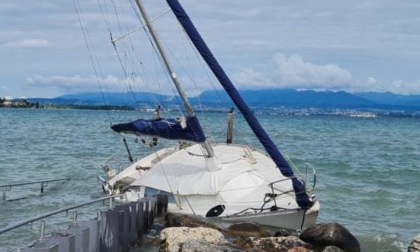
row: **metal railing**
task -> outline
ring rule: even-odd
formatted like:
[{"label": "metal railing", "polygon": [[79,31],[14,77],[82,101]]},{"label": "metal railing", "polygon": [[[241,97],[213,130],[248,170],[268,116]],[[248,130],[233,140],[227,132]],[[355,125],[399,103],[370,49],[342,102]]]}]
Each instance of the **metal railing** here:
[{"label": "metal railing", "polygon": [[[28,224],[32,223],[34,222],[60,213],[67,212],[70,210],[78,208],[85,206],[90,205],[97,202],[109,200],[109,208],[113,208],[113,199],[119,197],[119,198],[123,198],[123,194],[118,194],[120,195],[116,195],[99,198],[91,201],[71,206],[63,208],[42,214],[31,218],[26,220],[20,221],[14,224],[0,229],[0,234],[4,233],[22,226]],[[41,233],[43,233],[43,230],[41,230]]]},{"label": "metal railing", "polygon": [[69,178],[66,178],[62,179],[57,179],[45,180],[30,182],[17,183],[4,185],[0,185],[0,188],[2,188],[3,195],[1,199],[6,200],[6,192],[11,191],[12,189],[12,187],[24,186],[26,185],[39,184],[41,185],[40,190],[41,194],[43,194],[45,186],[46,187],[47,187],[49,182],[68,181],[71,179]]}]

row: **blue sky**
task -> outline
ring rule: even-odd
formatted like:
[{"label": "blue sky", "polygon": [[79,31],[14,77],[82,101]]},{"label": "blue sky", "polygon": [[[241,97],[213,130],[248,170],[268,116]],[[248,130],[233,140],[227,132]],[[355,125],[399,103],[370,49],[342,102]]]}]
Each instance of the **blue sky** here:
[{"label": "blue sky", "polygon": [[[245,0],[237,1],[207,0],[198,1],[180,0],[210,47],[238,88],[247,89],[272,88],[289,88],[323,90],[343,90],[351,92],[377,91],[404,94],[420,94],[420,0],[393,1],[387,0],[355,0],[347,1],[325,0],[321,1],[307,0],[298,1],[268,0],[257,1]],[[28,1],[3,0],[0,6],[0,97],[53,97],[70,93],[99,91],[73,2],[69,0],[50,0]],[[99,58],[104,59],[100,67],[104,74],[103,81],[116,86],[124,82],[119,65],[110,57],[113,53],[102,14],[97,5],[98,0],[80,1],[86,26]],[[168,9],[156,0],[144,0],[151,10],[152,17]],[[127,15],[123,17],[129,28],[135,28],[137,20]],[[199,84],[199,91],[210,89],[211,85]],[[164,28],[162,33],[170,33]]]}]

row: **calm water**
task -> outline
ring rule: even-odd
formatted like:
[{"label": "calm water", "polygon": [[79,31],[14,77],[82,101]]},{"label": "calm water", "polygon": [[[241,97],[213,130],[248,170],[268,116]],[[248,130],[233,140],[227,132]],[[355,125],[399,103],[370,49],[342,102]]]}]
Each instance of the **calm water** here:
[{"label": "calm water", "polygon": [[[322,207],[318,222],[339,222],[351,231],[360,241],[363,251],[406,251],[408,244],[420,231],[418,224],[420,213],[420,119],[382,117],[369,119],[331,116],[299,116],[259,115],[260,120],[282,151],[292,158],[300,168],[307,162],[316,168],[318,177],[316,193]],[[48,179],[71,178],[67,183],[50,183],[41,197],[39,185],[14,188],[7,195],[7,199],[28,198],[14,201],[0,201],[0,228],[35,215],[91,200],[103,196],[96,177],[103,173],[99,166],[113,155],[126,163],[126,153],[120,137],[109,130],[110,121],[115,122],[137,118],[139,112],[119,112],[71,110],[0,109],[0,185]],[[0,236],[0,248],[16,247],[38,237],[38,222]],[[206,126],[213,129],[212,138],[223,141],[225,134],[226,114],[206,114]],[[244,129],[242,119],[236,117],[234,142],[258,144],[248,128]],[[47,233],[65,225],[70,218],[63,214],[47,219]],[[153,151],[130,138],[129,145],[134,156]],[[79,219],[94,217],[100,205],[89,207],[78,213]]]}]

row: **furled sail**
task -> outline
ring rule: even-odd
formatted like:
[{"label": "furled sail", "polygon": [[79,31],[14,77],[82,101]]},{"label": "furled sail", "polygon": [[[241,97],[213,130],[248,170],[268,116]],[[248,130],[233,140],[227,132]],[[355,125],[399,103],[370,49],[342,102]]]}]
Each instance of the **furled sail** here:
[{"label": "furled sail", "polygon": [[304,209],[310,208],[314,204],[310,201],[308,196],[305,191],[304,185],[294,176],[293,171],[288,163],[262,127],[242,98],[230,80],[209,49],[187,14],[177,0],[167,0],[168,4],[191,40],[218,80],[241,112],[255,134],[280,171],[283,175],[292,179],[293,187],[296,194],[296,200],[299,206]]},{"label": "furled sail", "polygon": [[167,119],[163,118],[151,119],[139,119],[132,122],[112,125],[111,127],[114,131],[118,133],[122,133],[138,135],[145,135],[155,137],[159,137],[174,140],[181,140],[197,142],[204,142],[206,138],[197,118],[194,115],[193,117],[181,118],[176,119],[172,118]]}]

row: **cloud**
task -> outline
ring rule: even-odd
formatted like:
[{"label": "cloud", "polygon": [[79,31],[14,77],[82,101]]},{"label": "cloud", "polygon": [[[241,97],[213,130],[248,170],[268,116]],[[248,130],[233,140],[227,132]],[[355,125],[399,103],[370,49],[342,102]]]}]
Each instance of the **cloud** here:
[{"label": "cloud", "polygon": [[[41,75],[37,75],[27,78],[28,86],[35,89],[49,91],[53,89],[58,92],[66,94],[73,93],[98,92],[102,90],[104,92],[122,92],[126,93],[131,92],[152,92],[171,95],[176,93],[175,88],[171,86],[169,87],[164,83],[165,88],[160,83],[165,81],[161,80],[151,83],[143,80],[139,77],[133,78],[120,78],[110,75],[99,79],[94,76],[83,77],[78,75],[72,76],[50,76],[46,77]],[[205,84],[196,83],[187,78],[182,78],[182,81],[186,89],[187,94],[199,94],[204,88],[198,87]]]},{"label": "cloud", "polygon": [[335,64],[317,65],[309,62],[305,62],[302,56],[296,54],[289,57],[282,54],[276,54],[274,57],[274,71],[282,87],[301,88],[321,88],[334,89],[346,87],[353,82],[352,74],[347,70],[341,68]]},{"label": "cloud", "polygon": [[100,86],[107,89],[107,91],[123,91],[125,86],[124,81],[110,75],[105,78],[101,78],[98,80],[95,76],[83,77],[76,75],[71,77],[65,76],[55,76],[45,77],[41,75],[36,75],[27,79],[29,86],[35,88],[48,90],[50,88],[54,88],[59,90],[65,93],[82,92],[96,92],[100,90]]},{"label": "cloud", "polygon": [[[334,64],[320,65],[305,61],[302,56],[294,54],[289,57],[282,54],[276,54],[273,58],[272,67],[272,73],[268,73],[264,74],[252,69],[245,69],[238,73],[234,74],[233,79],[243,88],[289,88],[304,89],[308,88],[315,89],[326,89],[333,90],[346,88],[353,83],[353,77],[349,71]],[[265,76],[273,76],[270,78]]]},{"label": "cloud", "polygon": [[366,82],[367,85],[374,85],[378,82],[377,81],[375,78],[371,77],[370,76]]},{"label": "cloud", "polygon": [[420,80],[412,81],[404,81],[400,80],[388,81],[380,81],[373,77],[369,77],[365,82],[357,82],[353,84],[351,88],[350,88],[345,91],[354,92],[391,92],[397,94],[407,95],[414,94],[420,94]]},{"label": "cloud", "polygon": [[19,40],[12,42],[7,43],[4,45],[8,47],[19,48],[45,48],[49,46],[49,41],[45,39],[22,39],[24,40]]},{"label": "cloud", "polygon": [[270,79],[263,75],[263,74],[252,69],[244,69],[243,71],[238,73],[234,74],[232,78],[238,87],[238,88],[255,89],[270,88],[275,86],[275,83]]},{"label": "cloud", "polygon": [[386,91],[392,92],[394,93],[406,95],[411,94],[420,94],[420,80],[419,80],[412,82],[404,82],[401,80],[396,80],[389,84]]}]

